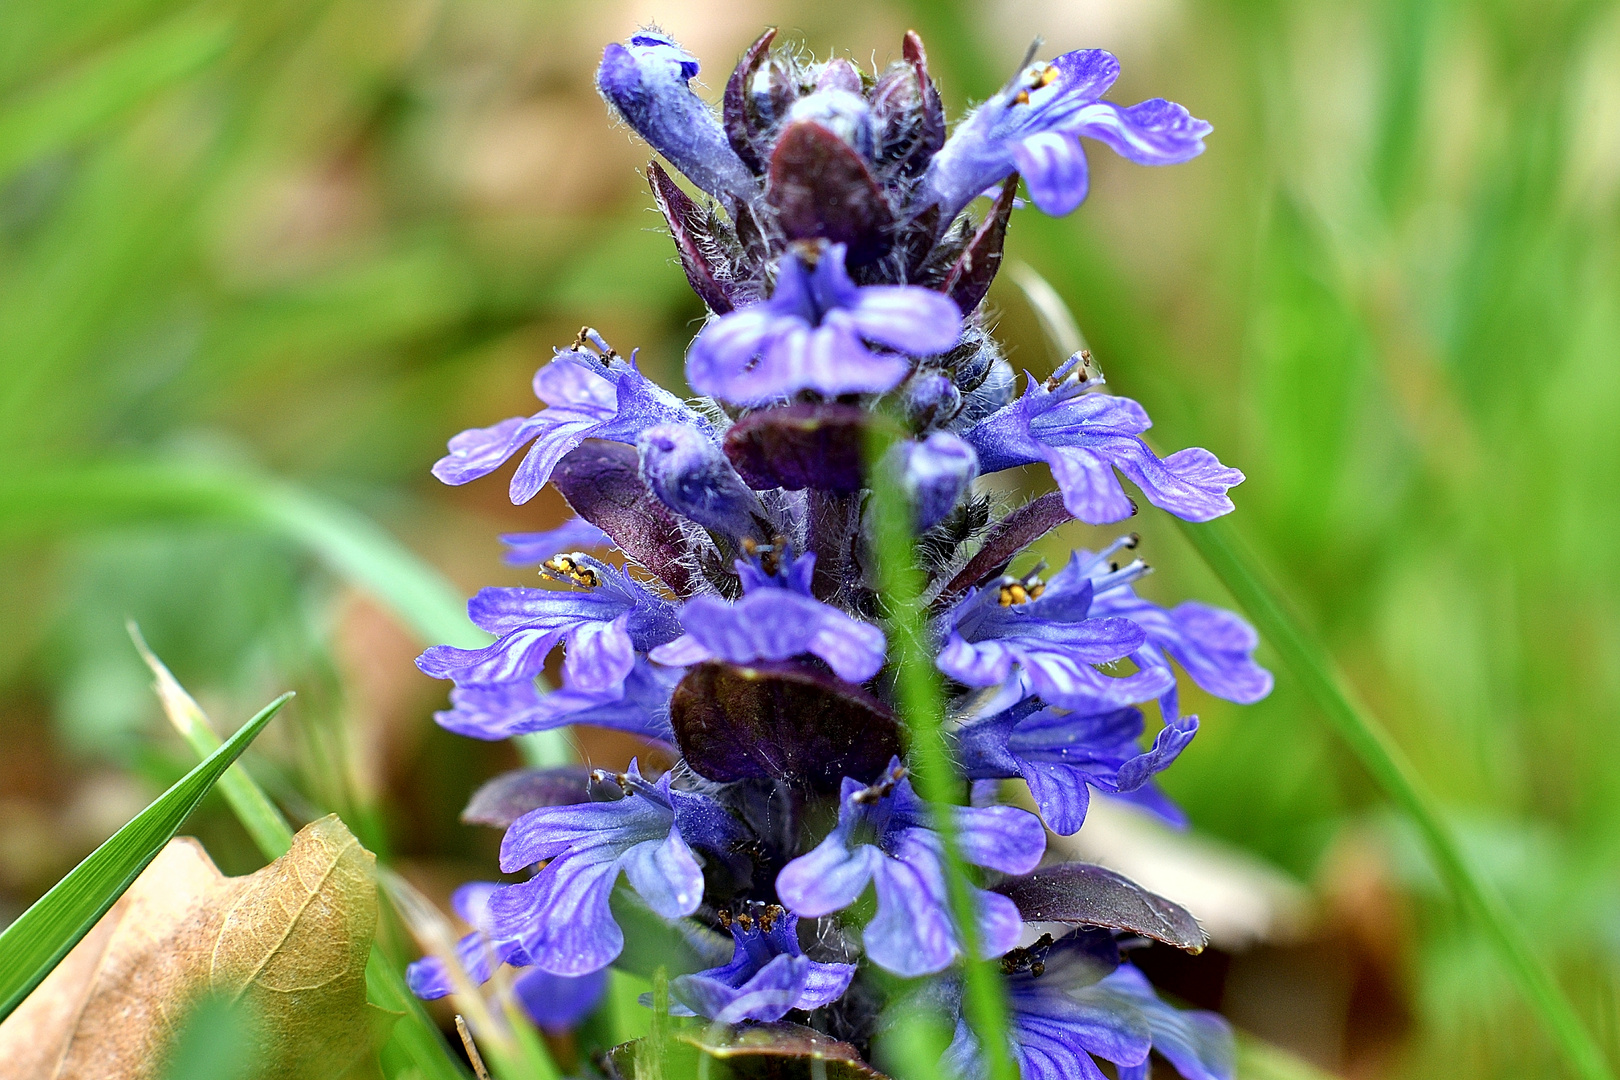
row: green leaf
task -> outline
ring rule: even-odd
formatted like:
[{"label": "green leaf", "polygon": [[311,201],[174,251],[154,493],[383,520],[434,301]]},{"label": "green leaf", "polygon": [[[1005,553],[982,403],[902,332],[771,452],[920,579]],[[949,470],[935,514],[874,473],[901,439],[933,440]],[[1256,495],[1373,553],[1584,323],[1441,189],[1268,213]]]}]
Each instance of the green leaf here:
[{"label": "green leaf", "polygon": [[1480,926],[1508,974],[1579,1075],[1587,1080],[1615,1080],[1603,1053],[1499,895],[1464,857],[1460,844],[1441,812],[1438,804],[1400,747],[1366,707],[1353,699],[1329,655],[1290,608],[1283,594],[1224,518],[1198,524],[1178,521],[1184,534],[1254,622],[1262,638],[1277,653],[1385,794],[1415,823],[1447,887]]},{"label": "green leaf", "polygon": [[91,854],[0,935],[0,1019],[7,1017],[116,901],[163,848],[220,777],[293,694],[287,693],[270,703],[219,748]]}]

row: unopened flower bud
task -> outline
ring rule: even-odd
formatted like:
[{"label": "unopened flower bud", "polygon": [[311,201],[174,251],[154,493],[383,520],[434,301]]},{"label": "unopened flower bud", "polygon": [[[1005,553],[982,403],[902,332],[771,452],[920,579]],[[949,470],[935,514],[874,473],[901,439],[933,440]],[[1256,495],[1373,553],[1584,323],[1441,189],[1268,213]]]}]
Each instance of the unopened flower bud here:
[{"label": "unopened flower bud", "polygon": [[754,518],[760,509],[757,497],[743,482],[719,448],[708,436],[693,427],[668,423],[643,431],[635,441],[641,456],[641,473],[656,497],[674,511],[711,530],[735,539],[760,533]]},{"label": "unopened flower bud", "polygon": [[925,440],[897,444],[893,452],[895,461],[902,469],[901,482],[914,508],[916,529],[920,532],[932,527],[949,514],[978,474],[978,462],[976,452],[960,438],[944,432],[936,432]]}]

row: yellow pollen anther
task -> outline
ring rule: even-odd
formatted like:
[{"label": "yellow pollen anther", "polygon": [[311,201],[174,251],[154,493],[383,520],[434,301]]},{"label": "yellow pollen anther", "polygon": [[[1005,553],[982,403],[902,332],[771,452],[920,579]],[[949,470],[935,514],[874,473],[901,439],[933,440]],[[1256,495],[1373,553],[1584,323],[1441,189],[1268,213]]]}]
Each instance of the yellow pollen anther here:
[{"label": "yellow pollen anther", "polygon": [[1031,599],[1039,598],[1043,594],[1046,589],[1045,584],[1037,580],[1029,585],[1028,592]]},{"label": "yellow pollen anther", "polygon": [[1009,585],[1002,586],[998,595],[999,606],[1007,607],[1027,603],[1031,598],[1029,591],[1021,584],[1014,583]]},{"label": "yellow pollen anther", "polygon": [[563,555],[546,560],[543,564],[544,569],[555,576],[565,578],[582,587],[593,588],[599,584],[598,576],[593,569],[581,566],[569,556]]},{"label": "yellow pollen anther", "polygon": [[1039,78],[1039,85],[1042,87],[1049,85],[1057,79],[1060,73],[1055,65],[1048,65],[1043,71]]},{"label": "yellow pollen anther", "polygon": [[1027,90],[1020,90],[1015,97],[1015,103],[1025,105],[1029,104],[1030,98],[1029,94]]}]

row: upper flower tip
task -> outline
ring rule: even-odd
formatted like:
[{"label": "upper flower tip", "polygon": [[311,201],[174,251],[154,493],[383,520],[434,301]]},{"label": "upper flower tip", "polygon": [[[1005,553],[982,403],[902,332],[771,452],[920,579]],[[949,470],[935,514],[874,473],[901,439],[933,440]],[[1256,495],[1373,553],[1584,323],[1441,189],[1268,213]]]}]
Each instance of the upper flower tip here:
[{"label": "upper flower tip", "polygon": [[[694,388],[737,403],[756,404],[779,400],[806,388],[830,396],[852,393],[881,393],[898,386],[913,366],[902,357],[934,355],[952,348],[961,337],[961,312],[945,293],[913,285],[854,285],[845,267],[846,248],[842,243],[792,247],[779,259],[776,289],[767,300],[748,305],[711,322],[695,339],[688,356],[688,378]],[[893,352],[873,352],[864,342],[872,342]]]}]

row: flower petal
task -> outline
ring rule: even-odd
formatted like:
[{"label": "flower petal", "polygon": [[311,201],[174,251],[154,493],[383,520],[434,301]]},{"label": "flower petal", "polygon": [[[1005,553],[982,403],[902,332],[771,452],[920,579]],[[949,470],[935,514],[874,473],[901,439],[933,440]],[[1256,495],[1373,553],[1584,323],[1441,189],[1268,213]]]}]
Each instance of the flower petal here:
[{"label": "flower petal", "polygon": [[734,384],[745,383],[747,371],[767,343],[795,334],[808,334],[809,326],[803,319],[778,315],[764,302],[741,308],[707,324],[694,341],[688,353],[686,367],[688,382],[697,392],[730,398]]},{"label": "flower petal", "polygon": [[617,408],[617,392],[613,381],[594,357],[572,351],[562,351],[551,362],[539,368],[533,377],[532,386],[536,397],[553,408],[570,411],[585,419],[601,422],[612,418]]},{"label": "flower petal", "polygon": [[1036,816],[1016,807],[994,806],[981,808],[965,807],[955,809],[957,840],[962,857],[973,864],[1012,874],[1026,874],[1038,865],[1045,850],[1045,830]]},{"label": "flower petal", "polygon": [[1112,440],[1098,451],[1139,487],[1151,503],[1188,521],[1205,521],[1231,512],[1233,504],[1226,490],[1243,482],[1245,474],[1221,464],[1213,454],[1201,448],[1184,449],[1161,460],[1139,439]]},{"label": "flower petal", "polygon": [[626,628],[630,616],[626,613],[609,622],[587,622],[573,629],[566,637],[563,682],[565,687],[586,691],[622,691],[624,681],[634,667],[636,656],[634,646]]},{"label": "flower petal", "polygon": [[545,630],[529,629],[516,631],[481,649],[463,650],[448,646],[433,646],[416,659],[418,668],[433,678],[451,679],[470,684],[514,683],[533,678],[543,667],[545,659],[557,642],[559,634]]},{"label": "flower petal", "polygon": [[514,505],[521,505],[531,500],[548,481],[558,462],[601,424],[599,419],[581,415],[571,410],[553,408],[536,415],[534,444],[514,472],[509,487],[509,496]]},{"label": "flower petal", "polygon": [[1125,108],[1106,101],[1095,101],[1077,113],[1073,129],[1079,134],[1102,141],[1128,160],[1145,165],[1166,165],[1184,162],[1203,153],[1203,138],[1213,130],[1209,122],[1192,117],[1185,107],[1158,97]]},{"label": "flower petal", "polygon": [[793,1007],[808,1011],[828,1005],[842,997],[848,988],[856,971],[855,964],[809,962],[804,987]]},{"label": "flower petal", "polygon": [[511,566],[539,565],[557,554],[587,548],[609,548],[613,546],[612,540],[596,526],[581,519],[575,518],[557,528],[540,532],[503,534],[498,538],[509,550],[504,553],[502,561]]},{"label": "flower petal", "polygon": [[1048,447],[1043,455],[1063,496],[1065,508],[1077,518],[1089,524],[1107,524],[1128,519],[1136,512],[1135,506],[1126,495],[1110,464],[1089,450],[1069,447]]},{"label": "flower petal", "polygon": [[1037,207],[1047,214],[1061,216],[1070,213],[1083,202],[1089,190],[1089,177],[1086,157],[1078,139],[1071,134],[1048,131],[1029,136],[1016,145],[1013,152],[1014,163],[1022,176]]},{"label": "flower petal", "polygon": [[[1121,65],[1114,55],[1102,49],[1084,49],[1061,54],[1050,62],[1058,70],[1058,77],[1053,83],[1051,92],[1071,100],[1088,101],[1099,99],[1118,80]],[[1040,107],[1044,104],[1037,93],[1031,95],[1033,106]]]},{"label": "flower petal", "polygon": [[667,835],[672,817],[671,811],[644,797],[632,796],[613,802],[592,802],[540,807],[518,818],[508,829],[502,840],[500,862],[503,872],[514,873],[536,863],[566,854],[572,859],[612,861],[631,846],[649,840],[661,840]]},{"label": "flower petal", "polygon": [[620,116],[655,149],[709,195],[730,200],[745,199],[757,191],[757,184],[730,144],[715,112],[688,87],[688,81],[698,73],[697,60],[659,33],[644,32],[632,38],[628,47],[614,43],[606,47],[596,78],[598,90]]},{"label": "flower petal", "polygon": [[972,643],[967,642],[959,635],[953,634],[936,657],[936,665],[940,671],[966,685],[978,687],[997,685],[1008,679],[1015,661],[1014,653],[1002,642],[994,640]]},{"label": "flower petal", "polygon": [[914,356],[925,356],[946,352],[957,344],[961,336],[962,314],[955,302],[941,292],[917,286],[892,285],[859,287],[854,305],[841,312],[855,331],[863,338]]},{"label": "flower petal", "polygon": [[801,916],[818,917],[844,909],[856,901],[872,876],[874,868],[884,857],[869,845],[861,844],[851,849],[840,832],[836,829],[813,850],[789,862],[777,876],[776,893],[788,909]]},{"label": "flower petal", "polygon": [[453,437],[448,444],[449,453],[437,461],[432,469],[433,475],[446,484],[461,485],[483,476],[497,468],[539,431],[536,417],[513,417],[486,428],[466,430]]},{"label": "flower petal", "polygon": [[543,1031],[552,1035],[564,1034],[575,1027],[594,1011],[606,993],[609,976],[607,967],[582,976],[561,976],[536,968],[525,971],[517,977],[512,986],[513,993],[532,1021]]},{"label": "flower petal", "polygon": [[905,977],[916,977],[942,971],[961,951],[947,904],[943,878],[933,852],[907,851],[905,860],[885,857],[874,867],[873,878],[877,896],[877,912],[863,930],[863,942],[869,959],[890,972]]},{"label": "flower petal", "polygon": [[[519,938],[533,964],[555,975],[582,976],[605,967],[623,951],[624,937],[612,914],[609,899],[618,875],[616,862],[578,865],[578,860],[560,860],[552,865],[533,881],[552,876],[531,931]],[[499,916],[504,892],[492,900],[492,910]]]},{"label": "flower petal", "polygon": [[704,882],[701,867],[678,830],[672,828],[662,841],[647,841],[636,845],[621,855],[621,864],[630,883],[650,908],[664,917],[673,919],[692,914],[702,902]]},{"label": "flower petal", "polygon": [[[680,616],[689,636],[710,655],[739,665],[759,660],[783,660],[809,652],[822,658],[842,678],[853,683],[868,680],[881,668],[887,642],[881,630],[854,619],[835,608],[786,588],[762,588],[746,594],[733,605],[709,596],[698,596],[685,605]],[[691,663],[697,652],[688,645],[679,649],[655,650],[654,659],[661,663]]]}]

